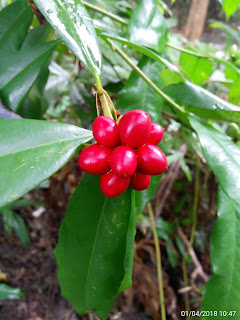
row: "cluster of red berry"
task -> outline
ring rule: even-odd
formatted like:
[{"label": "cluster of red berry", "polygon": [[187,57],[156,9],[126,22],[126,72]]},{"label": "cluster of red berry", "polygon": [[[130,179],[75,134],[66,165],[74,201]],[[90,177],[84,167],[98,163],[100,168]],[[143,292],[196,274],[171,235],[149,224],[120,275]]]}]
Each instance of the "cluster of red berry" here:
[{"label": "cluster of red berry", "polygon": [[133,110],[122,116],[118,125],[113,119],[103,116],[96,118],[93,124],[93,135],[97,143],[86,147],[81,151],[78,161],[79,167],[84,171],[91,174],[101,174],[100,183],[100,187],[104,195],[108,197],[114,197],[123,193],[129,186],[134,189],[140,191],[148,188],[151,179],[150,175],[157,175],[163,173],[167,168],[167,158],[161,149],[156,146],[162,139],[164,132],[163,128],[158,123],[152,123],[148,113],[142,110]]}]

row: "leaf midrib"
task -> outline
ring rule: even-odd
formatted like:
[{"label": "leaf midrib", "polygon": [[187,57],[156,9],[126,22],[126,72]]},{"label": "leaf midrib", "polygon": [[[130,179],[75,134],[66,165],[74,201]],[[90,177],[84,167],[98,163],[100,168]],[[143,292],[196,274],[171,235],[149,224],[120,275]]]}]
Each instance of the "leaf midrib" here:
[{"label": "leaf midrib", "polygon": [[[52,45],[50,46],[34,59],[30,62],[19,72],[15,75],[14,75],[12,79],[5,84],[1,89],[2,90],[6,89],[6,87],[10,85],[13,82],[23,73],[35,62],[39,59],[44,55],[47,54],[45,53],[56,46],[56,44],[61,40],[56,40],[47,43],[43,45],[45,45],[50,43]],[[25,51],[19,51],[22,53]],[[37,47],[39,46],[35,46],[32,48]],[[41,46],[38,47],[41,48]]]},{"label": "leaf midrib", "polygon": [[85,303],[86,307],[88,305],[87,300],[88,300],[87,289],[89,288],[88,283],[88,281],[90,273],[90,267],[91,269],[94,254],[97,240],[101,224],[103,215],[104,213],[105,205],[106,207],[107,198],[105,197],[103,205],[101,212],[99,221],[97,229],[95,238],[94,240],[92,252],[89,261],[88,268],[86,277],[85,290],[84,289],[85,295]]},{"label": "leaf midrib", "polygon": [[[15,19],[6,30],[0,39],[0,44],[1,42],[7,34],[12,28],[13,26],[14,28],[15,24],[24,12],[29,9],[28,6],[25,6],[20,12]],[[17,49],[16,51],[18,51]]]},{"label": "leaf midrib", "polygon": [[89,137],[89,141],[91,138],[91,136],[85,135],[84,136],[80,136],[76,138],[67,139],[57,140],[59,141],[43,144],[41,144],[36,146],[30,147],[16,151],[17,152],[12,152],[2,155],[0,155],[0,160],[4,157],[14,154],[15,154],[27,151],[33,149],[37,149],[46,146],[46,147],[49,146],[60,143],[69,141],[73,141],[72,142],[76,140],[76,141],[81,139],[85,139],[85,138]]}]

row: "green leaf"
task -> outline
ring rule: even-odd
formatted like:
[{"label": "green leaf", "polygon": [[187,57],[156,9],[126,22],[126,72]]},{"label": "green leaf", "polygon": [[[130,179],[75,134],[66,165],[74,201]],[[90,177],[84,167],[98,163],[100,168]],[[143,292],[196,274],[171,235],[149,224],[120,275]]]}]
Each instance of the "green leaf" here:
[{"label": "green leaf", "polygon": [[[21,106],[19,107],[18,112],[23,118],[40,119],[46,110],[47,106],[47,102],[45,101],[44,92],[45,87],[49,76],[49,69],[48,69],[51,58],[49,58],[46,63],[42,67],[27,97]],[[31,30],[30,31],[23,44],[22,48],[26,48],[42,43],[53,40],[55,36],[55,33],[51,25],[47,23],[47,24],[44,28],[40,25]]]},{"label": "green leaf", "polygon": [[22,220],[21,216],[13,211],[7,206],[8,207],[5,207],[1,210],[3,215],[4,227],[9,236],[13,228],[14,232],[15,230],[16,235],[24,245],[29,246],[30,243],[29,234],[23,219]]},{"label": "green leaf", "polygon": [[16,52],[3,53],[5,54],[0,56],[0,96],[4,103],[10,108],[14,111],[17,111],[21,103],[22,103],[29,91],[37,77],[40,71],[42,66],[46,63],[52,54],[58,42],[59,41],[52,41],[52,42],[41,44]]},{"label": "green leaf", "polygon": [[[33,14],[30,7],[26,1],[19,0],[3,9],[0,13],[0,45],[1,49],[0,58],[0,97],[6,106],[10,108],[14,111],[18,111],[19,107],[25,98],[37,77],[42,67],[50,57],[58,42],[50,42],[46,44],[41,44],[41,37],[33,31],[28,34],[28,30],[31,24]],[[34,33],[36,44],[36,39],[40,41],[34,46],[28,46],[33,43],[26,42],[26,39],[32,38],[30,35]],[[45,28],[39,27],[40,33],[44,33]]]},{"label": "green leaf", "polygon": [[168,86],[172,84],[176,84],[179,83],[184,82],[184,80],[182,76],[177,72],[176,71],[172,71],[166,68],[161,73],[161,77],[164,82],[165,86]]},{"label": "green leaf", "polygon": [[5,54],[6,54],[6,50],[11,51],[16,51],[20,49],[22,45],[27,34],[29,28],[31,24],[33,16],[33,13],[26,0],[20,0],[14,2],[3,9],[0,13],[0,41],[1,53],[0,57]]},{"label": "green leaf", "polygon": [[205,58],[200,58],[196,56],[183,52],[182,52],[180,56],[180,60],[179,63],[185,73],[188,75],[192,82],[198,85],[202,84],[203,82],[207,80],[212,73],[213,71],[213,63],[209,60]]},{"label": "green leaf", "polygon": [[227,79],[229,79],[233,80],[233,82],[230,86],[229,97],[229,101],[233,103],[238,104],[240,100],[240,75],[238,71],[237,71],[233,68],[227,67],[225,70],[225,74]]},{"label": "green leaf", "polygon": [[[129,78],[121,92],[116,104],[117,108],[121,109],[125,112],[136,109],[140,109],[144,110],[148,112],[153,122],[162,122],[161,115],[162,108],[164,100],[140,77],[136,71],[132,71],[132,72]],[[160,73],[164,68],[162,64],[156,61],[154,61],[146,57],[143,57],[138,65],[141,70],[159,87],[163,87],[163,81],[161,80]]]},{"label": "green leaf", "polygon": [[240,180],[240,148],[233,143],[227,136],[209,125],[198,121],[192,117],[189,117],[189,120],[193,128],[196,132],[199,138],[202,149],[205,157],[210,167],[218,181],[220,185],[226,194],[232,199],[240,203],[240,186],[239,182]]},{"label": "green leaf", "polygon": [[239,7],[240,0],[221,0],[223,8],[226,14],[228,20],[235,12],[236,12]]},{"label": "green leaf", "polygon": [[[211,262],[213,273],[213,275],[207,283],[205,289],[201,309],[208,311],[217,311],[217,317],[219,320],[226,319],[226,316],[221,316],[220,311],[236,311],[235,317],[234,315],[228,317],[232,319],[239,319],[240,309],[240,271],[239,267],[240,251],[240,240],[239,236],[240,230],[240,205],[228,197],[219,186],[218,195],[218,214],[217,221],[213,229],[211,236]],[[209,319],[216,319],[216,317],[212,315],[203,318],[204,320]]]},{"label": "green leaf", "polygon": [[62,294],[68,299],[79,314],[83,314],[92,310],[105,320],[113,304],[116,297],[120,292],[131,284],[130,278],[131,274],[133,255],[133,249],[135,232],[134,213],[134,200],[131,201],[131,193],[130,189],[120,196],[115,198],[107,198],[101,193],[99,185],[99,176],[89,175],[85,175],[83,179],[75,191],[67,207],[67,212],[60,229],[59,238],[59,242],[55,252],[59,267],[59,271],[58,275],[61,286]]},{"label": "green leaf", "polygon": [[134,42],[141,45],[148,47],[160,53],[164,50],[166,45],[166,41],[167,25],[164,17],[161,13],[158,7],[158,2],[154,0],[142,0],[137,6],[134,10],[128,25],[128,32],[130,41]]},{"label": "green leaf", "polygon": [[65,42],[68,47],[89,69],[95,77],[99,78],[101,75],[102,63],[102,59],[94,27],[86,9],[80,0],[65,1],[63,0],[34,0],[40,11],[53,27],[62,40]]},{"label": "green leaf", "polygon": [[239,107],[236,106],[222,99],[208,91],[188,81],[184,83],[180,83],[168,86],[164,90],[164,92],[173,98],[185,104],[185,111],[193,113],[201,117],[213,119],[240,123],[240,116]]},{"label": "green leaf", "polygon": [[4,284],[0,284],[0,300],[7,299],[11,299],[11,300],[19,298],[24,297],[24,295],[21,290],[17,288],[13,288],[8,286]]},{"label": "green leaf", "polygon": [[91,139],[92,135],[90,131],[70,125],[65,124],[34,120],[10,119],[0,119],[0,182],[0,208],[12,202],[45,180],[59,169],[68,161],[72,158],[78,149],[79,145]]}]

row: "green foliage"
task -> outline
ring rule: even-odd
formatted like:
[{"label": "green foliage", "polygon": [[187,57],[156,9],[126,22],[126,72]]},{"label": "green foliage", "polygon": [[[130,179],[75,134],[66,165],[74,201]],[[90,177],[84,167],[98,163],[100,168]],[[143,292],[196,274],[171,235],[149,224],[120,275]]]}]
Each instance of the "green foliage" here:
[{"label": "green foliage", "polygon": [[225,135],[206,123],[202,123],[191,117],[190,122],[192,126],[198,135],[203,152],[209,166],[213,172],[217,179],[221,187],[226,194],[232,199],[239,203],[240,203],[240,187],[239,183],[240,177],[240,149]]},{"label": "green foliage", "polygon": [[0,284],[0,300],[7,299],[13,300],[19,298],[24,297],[24,295],[21,290],[17,288],[13,288],[4,284]]},{"label": "green foliage", "polygon": [[[0,45],[1,49],[0,60],[0,96],[5,105],[12,109],[13,111],[17,111],[25,98],[37,77],[40,72],[41,68],[45,65],[55,49],[57,42],[55,41],[45,43],[41,43],[41,37],[34,45],[30,44],[24,46],[24,42],[33,17],[32,11],[26,1],[19,0],[8,6],[0,12]],[[39,33],[44,33],[43,28]]]},{"label": "green foliage", "polygon": [[94,311],[102,318],[107,318],[108,313],[112,306],[117,295],[122,291],[131,285],[131,274],[133,255],[133,247],[135,232],[134,205],[134,192],[131,199],[131,191],[127,190],[123,195],[115,198],[107,198],[101,193],[99,185],[99,176],[90,175],[86,175],[77,188],[68,205],[67,212],[60,229],[59,238],[59,242],[55,252],[58,261],[59,269],[59,279],[63,295],[69,300],[77,311],[81,314],[90,311]]},{"label": "green foliage", "polygon": [[93,25],[87,11],[80,0],[74,0],[70,2],[61,0],[61,1],[54,0],[50,2],[47,0],[34,0],[39,9],[55,30],[56,32],[66,44],[69,48],[89,69],[95,77],[99,78],[101,75],[102,63],[102,59]]},{"label": "green foliage", "polygon": [[[218,194],[218,217],[211,236],[211,259],[213,275],[207,283],[205,289],[201,310],[218,311],[218,318],[222,320],[227,317],[220,316],[220,311],[236,311],[236,314],[229,317],[232,319],[238,319],[240,311],[239,301],[240,297],[240,270],[238,266],[238,262],[240,257],[240,241],[239,237],[240,227],[240,205],[230,198],[219,187]],[[203,317],[203,319],[215,319],[214,315],[209,317]]]},{"label": "green foliage", "polygon": [[[161,117],[161,113],[164,100],[138,75],[136,71],[132,71],[130,76],[123,89],[121,90],[119,98],[117,101],[116,106],[118,109],[122,109],[124,113],[131,110],[136,109],[142,109],[148,112],[151,118],[160,123],[162,122]],[[156,61],[154,61],[144,56],[139,63],[139,67],[157,86],[161,88],[163,86],[163,82],[160,76],[160,73],[164,68],[162,64]]]},{"label": "green foliage", "polygon": [[239,8],[240,0],[220,0],[221,3],[226,14],[227,19],[229,19],[236,11]]},{"label": "green foliage", "polygon": [[166,42],[167,25],[165,19],[161,13],[158,7],[157,1],[153,0],[142,0],[134,10],[128,25],[128,33],[130,41],[138,44],[144,46],[148,47],[160,53],[164,50]]},{"label": "green foliage", "polygon": [[24,245],[29,246],[30,242],[28,231],[25,224],[23,218],[22,220],[21,216],[16,213],[7,206],[7,207],[2,208],[1,211],[3,218],[4,226],[6,233],[7,231],[8,236],[10,236],[12,232],[13,229],[16,235]]},{"label": "green foliage", "polygon": [[185,110],[189,112],[193,113],[201,117],[210,119],[227,121],[240,123],[240,115],[238,107],[224,100],[213,94],[207,90],[196,85],[188,81],[184,83],[173,84],[169,86],[164,89],[165,93],[185,104]]},{"label": "green foliage", "polygon": [[179,63],[185,73],[188,75],[192,82],[198,85],[202,84],[202,83],[208,79],[211,74],[213,70],[213,63],[209,60],[205,58],[201,58],[184,52],[181,54]]},{"label": "green foliage", "polygon": [[65,124],[34,120],[26,120],[16,119],[12,120],[0,119],[1,136],[0,147],[0,167],[9,169],[0,171],[0,180],[7,183],[0,184],[0,192],[1,196],[0,203],[0,207],[12,202],[45,180],[64,165],[68,161],[72,158],[80,144],[92,139],[92,135],[90,131],[73,126]]},{"label": "green foliage", "polygon": [[[100,39],[99,43],[90,17],[81,0],[34,0],[36,5],[49,23],[44,27],[32,22],[33,14],[26,0],[18,0],[0,11],[0,97],[5,105],[25,118],[46,119],[60,122],[28,120],[0,120],[0,205],[6,231],[10,236],[12,229],[24,244],[29,245],[29,236],[22,218],[7,205],[41,183],[58,170],[80,150],[82,144],[93,138],[90,131],[59,122],[81,124],[89,128],[96,115],[92,86],[102,78],[102,83],[108,92],[116,101],[116,107],[124,112],[134,109],[145,109],[154,121],[169,128],[160,146],[168,155],[169,165],[177,160],[188,181],[192,182],[193,152],[206,159],[220,186],[218,217],[212,236],[212,262],[214,275],[207,284],[202,306],[203,310],[235,310],[239,299],[239,275],[236,263],[239,252],[237,240],[239,207],[240,154],[239,141],[234,144],[224,131],[236,140],[240,140],[239,133],[240,115],[239,111],[240,91],[239,51],[231,46],[225,55],[226,60],[214,57],[216,51],[195,43],[195,49],[176,47],[167,41],[167,20],[162,16],[163,11],[169,11],[163,1],[149,0],[137,1],[134,11],[129,1],[89,1],[102,7],[97,13],[92,12],[94,24]],[[153,199],[162,176],[153,176],[149,188],[141,192],[127,191],[119,197],[112,199],[104,198],[99,187],[99,177],[86,175],[76,189],[70,201],[60,231],[56,255],[59,267],[59,278],[63,294],[80,314],[91,311],[105,320],[118,294],[130,286],[133,258],[133,248],[135,232],[135,213],[142,215],[147,204]],[[175,221],[168,222],[161,218],[157,222],[158,235],[170,246],[165,249],[172,267],[177,266],[178,256],[186,257],[186,248],[176,232],[176,224],[188,225],[193,223],[191,193],[185,190],[186,184],[181,185],[183,193],[172,210],[178,217],[171,216]],[[21,291],[0,284],[0,299],[21,296]],[[236,10],[240,1],[221,0],[228,19]],[[225,30],[228,35],[238,41],[239,31],[220,22],[213,25]],[[224,80],[218,85],[211,79],[217,69]],[[183,159],[180,147],[187,143],[189,155]],[[188,205],[188,217],[180,217],[183,206]],[[232,122],[236,131],[231,133],[224,122]],[[213,94],[220,89],[230,101]],[[201,122],[198,117],[222,121]],[[68,49],[90,70],[84,68]],[[169,53],[173,49],[179,50],[181,54]],[[55,37],[55,30],[60,40],[52,41]],[[136,63],[140,69],[132,71]],[[103,17],[99,12],[103,12],[109,17]],[[109,45],[109,39],[113,40],[113,46]],[[111,11],[116,15],[111,20]],[[215,298],[221,292],[219,301]],[[191,262],[190,255],[185,260]]]}]

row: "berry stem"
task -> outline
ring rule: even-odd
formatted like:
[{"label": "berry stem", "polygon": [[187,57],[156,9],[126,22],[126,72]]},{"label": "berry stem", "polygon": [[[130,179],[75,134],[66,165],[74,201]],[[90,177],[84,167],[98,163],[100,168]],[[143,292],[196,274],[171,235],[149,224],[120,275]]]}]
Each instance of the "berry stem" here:
[{"label": "berry stem", "polygon": [[95,78],[96,86],[98,94],[101,104],[104,115],[112,119],[113,119],[113,116],[111,112],[111,106],[110,106],[106,97],[104,93],[103,87],[102,86],[101,79],[98,77]]},{"label": "berry stem", "polygon": [[166,313],[164,301],[164,295],[163,284],[162,275],[161,256],[160,246],[159,243],[157,233],[152,207],[150,203],[149,202],[147,206],[149,217],[150,217],[153,235],[155,246],[156,255],[157,269],[158,279],[159,293],[161,312],[161,318],[162,320],[166,320]]},{"label": "berry stem", "polygon": [[108,39],[106,39],[106,40],[112,49],[112,50],[117,52],[136,72],[146,81],[151,88],[155,91],[171,105],[176,109],[182,113],[185,113],[184,109],[179,105],[172,99],[154,84],[151,80],[139,67],[134,64],[124,52],[118,46]]}]

